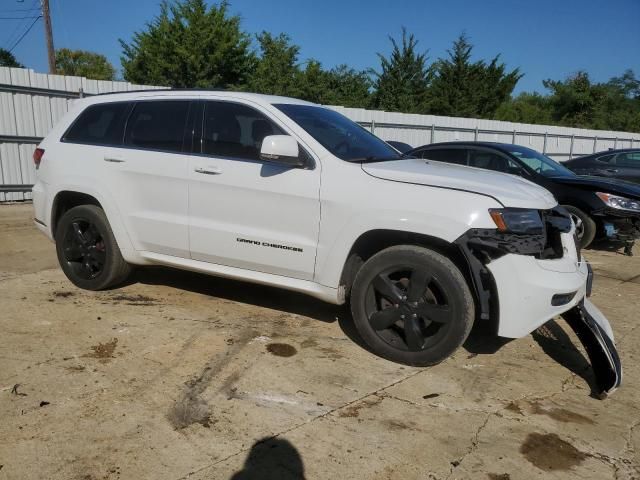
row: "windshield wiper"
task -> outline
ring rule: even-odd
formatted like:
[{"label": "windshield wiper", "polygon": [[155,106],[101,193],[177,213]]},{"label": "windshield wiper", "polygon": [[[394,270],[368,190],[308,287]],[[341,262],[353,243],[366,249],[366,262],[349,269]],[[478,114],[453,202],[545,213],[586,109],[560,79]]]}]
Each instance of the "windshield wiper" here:
[{"label": "windshield wiper", "polygon": [[386,161],[400,160],[405,158],[399,155],[398,156],[388,157],[382,157],[370,156],[351,159],[348,161],[356,163],[370,163]]}]

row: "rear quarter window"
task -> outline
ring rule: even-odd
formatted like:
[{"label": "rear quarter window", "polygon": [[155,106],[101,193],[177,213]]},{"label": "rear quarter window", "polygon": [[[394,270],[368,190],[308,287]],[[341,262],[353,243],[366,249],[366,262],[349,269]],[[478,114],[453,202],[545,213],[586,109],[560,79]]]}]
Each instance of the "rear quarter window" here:
[{"label": "rear quarter window", "polygon": [[92,105],[83,110],[62,138],[63,142],[72,143],[105,145],[117,146],[122,145],[124,133],[124,128],[127,116],[131,107],[131,102],[115,102]]}]

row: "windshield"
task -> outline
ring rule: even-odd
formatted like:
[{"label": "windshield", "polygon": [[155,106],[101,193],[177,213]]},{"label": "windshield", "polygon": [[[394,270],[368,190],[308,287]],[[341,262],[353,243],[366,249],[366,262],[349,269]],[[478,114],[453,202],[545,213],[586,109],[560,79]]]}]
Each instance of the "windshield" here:
[{"label": "windshield", "polygon": [[326,108],[308,105],[286,104],[276,104],[275,106],[300,126],[325,148],[338,158],[352,162],[388,160],[400,159],[401,155],[389,145],[356,123],[335,111]]},{"label": "windshield", "polygon": [[530,168],[546,177],[570,176],[572,177],[576,175],[564,166],[550,158],[534,150],[524,147],[513,145],[506,147],[509,152]]}]

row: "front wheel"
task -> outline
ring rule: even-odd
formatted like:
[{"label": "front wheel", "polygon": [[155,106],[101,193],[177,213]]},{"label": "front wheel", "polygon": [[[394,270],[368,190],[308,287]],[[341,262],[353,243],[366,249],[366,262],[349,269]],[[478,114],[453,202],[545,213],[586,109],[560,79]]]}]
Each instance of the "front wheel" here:
[{"label": "front wheel", "polygon": [[131,271],[131,267],[126,263],[122,256],[110,226],[103,210],[95,205],[82,205],[70,209],[62,217],[57,225],[55,237],[58,260],[62,269],[69,280],[78,287],[89,290],[102,290],[118,284],[124,281]]},{"label": "front wheel", "polygon": [[415,246],[394,246],[377,253],[362,266],[355,278],[351,298],[351,307],[355,325],[362,338],[375,353],[390,360],[409,365],[420,366],[434,365],[448,358],[466,339],[473,324],[475,310],[473,298],[466,281],[457,267],[447,258],[431,250]]},{"label": "front wheel", "polygon": [[596,223],[590,216],[580,209],[576,207],[568,205],[562,206],[568,211],[575,225],[575,229],[576,235],[580,244],[581,248],[586,248],[592,243],[595,237],[597,229]]}]

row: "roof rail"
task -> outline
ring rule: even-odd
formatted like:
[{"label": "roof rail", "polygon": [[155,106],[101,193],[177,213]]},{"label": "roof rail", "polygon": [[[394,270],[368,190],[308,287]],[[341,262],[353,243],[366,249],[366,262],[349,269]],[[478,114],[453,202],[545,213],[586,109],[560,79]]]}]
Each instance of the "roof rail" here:
[{"label": "roof rail", "polygon": [[92,96],[99,96],[120,94],[129,93],[168,92],[166,91],[179,92],[202,92],[229,91],[228,89],[220,88],[170,88],[150,89],[140,89],[125,91],[107,92],[96,94],[89,94]]}]

